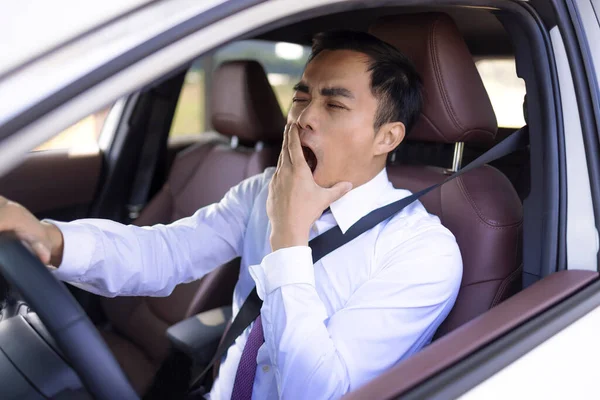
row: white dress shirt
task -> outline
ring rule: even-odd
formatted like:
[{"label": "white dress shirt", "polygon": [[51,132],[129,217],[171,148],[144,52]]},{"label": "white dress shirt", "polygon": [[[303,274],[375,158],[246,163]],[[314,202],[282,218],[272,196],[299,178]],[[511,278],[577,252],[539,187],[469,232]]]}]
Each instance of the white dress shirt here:
[{"label": "white dress shirt", "polygon": [[[454,304],[462,276],[462,261],[454,236],[417,201],[392,218],[324,257],[313,266],[310,248],[304,245],[271,252],[269,240],[270,225],[266,212],[267,186],[275,170],[270,167],[262,174],[251,178],[232,188],[220,202],[200,209],[193,215],[170,224],[147,227],[126,226],[108,220],[86,219],[68,223],[56,223],[64,235],[64,253],[62,265],[54,273],[58,278],[104,296],[129,295],[167,296],[178,283],[196,280],[236,256],[242,256],[240,275],[233,296],[233,311],[235,315],[254,286],[264,303],[261,310],[265,343],[258,351],[253,399],[322,399],[337,398],[369,381],[427,344]],[[354,189],[332,204],[330,213],[326,213],[311,227],[311,239],[338,224],[343,233],[368,212],[409,195],[407,190],[393,189],[385,169],[369,182]],[[210,395],[210,399],[229,399],[241,354],[250,331],[250,326],[228,351]]]}]

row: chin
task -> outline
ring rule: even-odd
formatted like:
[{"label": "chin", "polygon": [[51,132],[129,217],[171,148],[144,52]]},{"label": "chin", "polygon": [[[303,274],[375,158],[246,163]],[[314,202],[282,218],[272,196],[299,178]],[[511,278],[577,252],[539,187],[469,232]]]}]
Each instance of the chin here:
[{"label": "chin", "polygon": [[321,171],[316,170],[311,174],[313,174],[313,178],[316,183],[320,186],[324,188],[328,188],[334,185],[336,182],[329,179],[319,172]]}]

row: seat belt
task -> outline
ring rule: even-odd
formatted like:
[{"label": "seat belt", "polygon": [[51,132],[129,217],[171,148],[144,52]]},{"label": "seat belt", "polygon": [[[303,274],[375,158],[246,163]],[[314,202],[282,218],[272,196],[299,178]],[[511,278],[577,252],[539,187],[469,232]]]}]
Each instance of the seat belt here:
[{"label": "seat belt", "polygon": [[153,99],[150,118],[147,126],[150,131],[143,144],[142,151],[138,165],[137,172],[132,185],[132,189],[127,207],[128,217],[130,222],[136,219],[143,208],[146,204],[153,180],[157,162],[164,137],[164,126],[165,122],[164,109],[168,103],[166,99],[157,94]]},{"label": "seat belt", "polygon": [[[338,225],[313,239],[308,243],[312,250],[313,264],[326,255],[347,243],[398,213],[407,206],[426,194],[448,182],[468,172],[509,154],[524,147],[528,144],[528,127],[525,126],[512,134],[457,172],[451,175],[443,181],[404,198],[375,210],[360,219],[343,234]],[[210,363],[194,378],[190,387],[190,391],[200,384],[205,375],[235,341],[240,334],[259,316],[262,302],[254,288],[245,301],[226,333]]]}]

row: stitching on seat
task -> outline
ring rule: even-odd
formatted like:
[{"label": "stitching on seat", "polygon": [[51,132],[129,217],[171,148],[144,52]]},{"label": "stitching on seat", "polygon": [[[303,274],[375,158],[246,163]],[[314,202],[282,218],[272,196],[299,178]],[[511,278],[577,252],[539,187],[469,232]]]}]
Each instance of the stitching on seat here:
[{"label": "stitching on seat", "polygon": [[515,227],[522,225],[523,220],[522,216],[518,222],[512,224],[504,225],[495,225],[486,219],[485,219],[480,210],[468,192],[464,183],[463,176],[461,176],[454,180],[458,183],[457,184],[462,195],[464,196],[471,206],[472,209],[478,217],[481,222],[482,222],[490,228],[498,230]]},{"label": "stitching on seat", "polygon": [[427,121],[429,126],[432,130],[434,132],[442,138],[442,140],[449,142],[450,141],[452,141],[446,137],[443,133],[431,120],[428,116],[423,113],[421,113],[421,118],[422,118]]},{"label": "stitching on seat", "polygon": [[457,117],[450,101],[444,88],[444,79],[438,58],[437,46],[437,42],[435,41],[436,33],[440,21],[440,17],[438,17],[433,24],[430,39],[430,52],[432,52],[432,58],[434,71],[437,77],[436,84],[441,93],[442,99],[446,108],[446,109],[450,111],[449,116],[457,129],[464,130]]},{"label": "stitching on seat", "polygon": [[500,281],[506,278],[497,278],[495,279],[491,279],[470,283],[466,285],[460,287],[461,290],[468,287],[480,284],[492,282],[496,281]]},{"label": "stitching on seat", "polygon": [[523,267],[523,263],[521,263],[519,267],[512,272],[509,276],[503,279],[501,284],[497,291],[495,296],[491,303],[490,308],[500,303],[506,291],[510,286],[520,275]]},{"label": "stitching on seat", "polygon": [[467,137],[470,135],[475,135],[476,133],[480,133],[488,135],[493,139],[495,139],[497,135],[497,134],[494,133],[490,131],[478,128],[474,129],[464,132],[457,141],[467,141]]}]

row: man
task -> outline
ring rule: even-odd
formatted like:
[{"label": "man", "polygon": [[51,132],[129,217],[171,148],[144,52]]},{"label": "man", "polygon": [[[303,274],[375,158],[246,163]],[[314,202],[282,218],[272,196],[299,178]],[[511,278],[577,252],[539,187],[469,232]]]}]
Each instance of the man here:
[{"label": "man", "polygon": [[411,194],[407,190],[393,189],[385,170],[387,156],[400,144],[419,116],[422,96],[420,79],[408,59],[392,47],[368,34],[353,32],[334,32],[318,35],[301,81],[296,86],[278,165],[232,188],[220,202],[201,209],[193,215],[167,226],[135,227],[102,220],[81,220],[70,223],[40,222],[22,207],[4,200],[0,208],[0,230],[12,230],[29,243],[43,261],[59,267],[54,271],[59,278],[102,295],[168,295],[178,283],[194,281],[235,256],[242,256],[241,269],[233,300],[235,314],[255,285],[263,302],[260,319],[247,329],[228,351],[210,396],[215,399],[228,399],[238,390],[236,377],[248,372],[238,368],[248,338],[255,326],[265,338],[250,366],[252,398],[336,398],[368,381],[427,344],[454,304],[462,274],[462,260],[453,235],[417,202],[313,264],[308,241],[337,225],[344,232],[367,213]]}]

